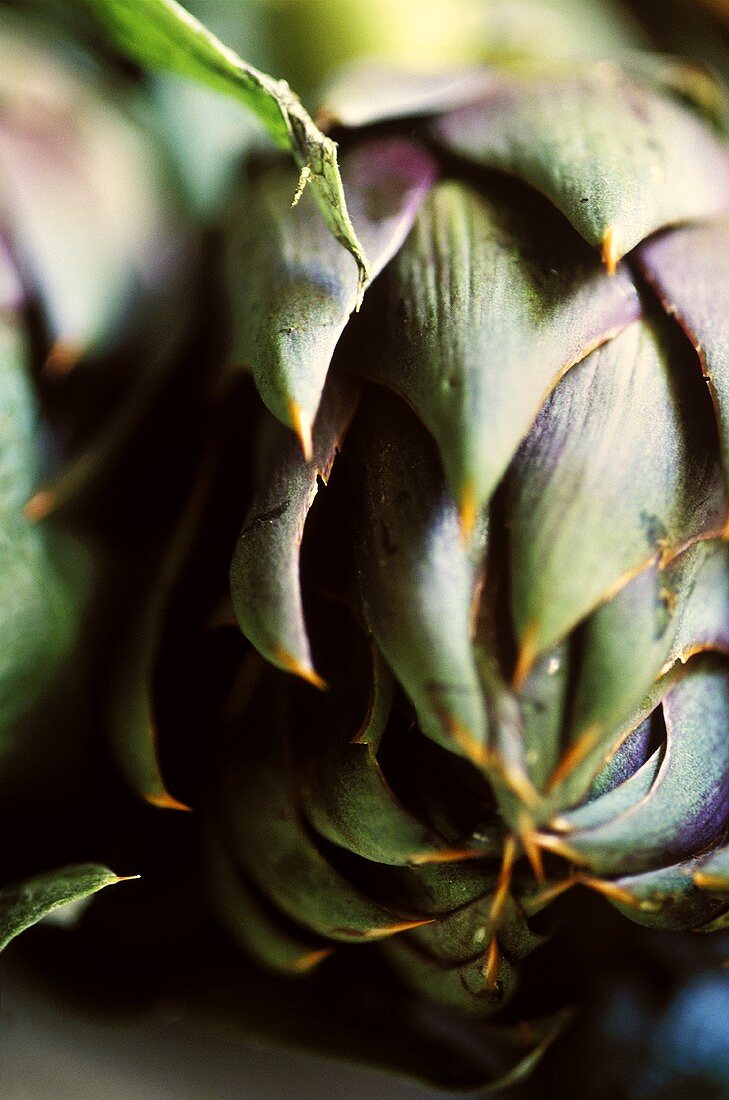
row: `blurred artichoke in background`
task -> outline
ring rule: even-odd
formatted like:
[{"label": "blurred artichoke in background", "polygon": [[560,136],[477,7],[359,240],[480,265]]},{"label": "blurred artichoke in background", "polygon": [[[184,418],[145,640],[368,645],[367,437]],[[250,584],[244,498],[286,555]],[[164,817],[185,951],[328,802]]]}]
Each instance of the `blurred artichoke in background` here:
[{"label": "blurred artichoke in background", "polygon": [[[320,135],[287,87],[246,65],[166,0],[104,0],[95,6],[116,59],[190,75],[247,102],[298,164],[256,148],[217,227],[229,310],[228,365],[205,461],[163,560],[151,554],[136,592],[132,581],[103,695],[113,754],[130,786],[152,805],[192,809],[160,858],[163,925],[196,942],[201,971],[175,987],[176,1003],[245,1017],[248,1027],[460,1088],[521,1081],[565,1026],[565,1008],[585,996],[605,1030],[605,974],[625,975],[621,959],[650,956],[652,935],[615,919],[605,901],[632,923],[670,932],[719,931],[729,923],[729,259],[729,113],[721,78],[697,61],[708,42],[719,66],[724,39],[711,21],[694,24],[685,62],[649,50],[693,9],[640,3],[460,3],[469,36],[446,42],[422,20],[427,72],[362,63],[334,78],[318,118],[339,148]],[[199,873],[211,908],[232,941],[272,976],[231,960],[200,913]],[[359,11],[368,45],[391,58],[381,4]],[[543,1073],[564,1094],[577,1087],[557,1043]],[[50,370],[93,341],[60,331]],[[307,27],[342,16],[341,3],[307,8]],[[303,9],[272,6],[272,26],[294,26]],[[166,87],[157,101],[175,132],[185,132]],[[321,31],[314,74],[329,68]],[[214,211],[232,175],[214,179]],[[442,28],[445,6],[424,6]],[[660,1029],[654,1004],[641,1017]]]},{"label": "blurred artichoke in background", "polygon": [[[35,852],[33,813],[64,802],[72,806],[78,776],[86,771],[92,736],[93,652],[103,632],[111,599],[108,587],[109,535],[93,509],[104,477],[158,391],[189,322],[180,308],[189,290],[192,249],[174,179],[164,162],[142,100],[71,43],[55,42],[40,23],[1,7],[0,14],[0,376],[3,433],[0,442],[0,814],[13,829],[29,835],[4,856],[0,882],[47,867],[48,851]],[[108,872],[92,866],[40,878],[19,900],[12,887],[0,894],[0,939],[4,940],[44,907],[114,879]]]}]

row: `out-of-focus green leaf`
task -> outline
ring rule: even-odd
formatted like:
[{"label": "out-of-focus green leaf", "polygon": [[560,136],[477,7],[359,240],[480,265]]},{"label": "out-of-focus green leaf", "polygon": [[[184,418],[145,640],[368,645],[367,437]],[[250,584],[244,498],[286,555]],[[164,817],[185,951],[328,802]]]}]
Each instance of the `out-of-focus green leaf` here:
[{"label": "out-of-focus green leaf", "polygon": [[235,869],[219,844],[211,843],[208,849],[208,872],[209,886],[216,912],[223,925],[236,942],[268,969],[288,976],[309,973],[333,951],[332,946],[316,939],[275,913]]},{"label": "out-of-focus green leaf", "polygon": [[368,276],[367,259],[350,220],[339,170],[335,144],[320,132],[286,82],[275,80],[247,64],[201,25],[187,10],[172,0],[76,0],[89,8],[94,17],[102,21],[116,44],[128,58],[144,66],[191,77],[240,100],[256,114],[279,146],[291,151],[298,166],[310,179],[318,206],[334,236],[355,257],[360,273],[360,286]]},{"label": "out-of-focus green leaf", "polygon": [[655,327],[640,321],[568,373],[553,392],[516,459],[510,504],[511,521],[512,603],[521,650],[520,668],[528,668],[532,658],[545,653],[583,618],[653,560],[663,560],[700,536],[720,533],[726,508],[718,482],[717,464],[707,444],[704,410],[690,370],[676,370],[684,362],[680,343]]},{"label": "out-of-focus green leaf", "polygon": [[[14,720],[26,713],[55,676],[76,640],[85,602],[89,562],[87,552],[72,539],[28,520],[22,512],[37,486],[42,460],[37,405],[29,373],[30,351],[19,320],[3,310],[0,304],[0,535],[0,758],[14,751],[11,726]],[[5,265],[0,251],[0,270]]]},{"label": "out-of-focus green leaf", "polygon": [[458,513],[446,487],[432,443],[412,415],[399,400],[383,393],[370,410],[362,440],[362,476],[356,515],[355,545],[359,580],[365,619],[384,655],[416,707],[423,731],[446,747],[478,758],[483,753],[486,736],[486,716],[471,644],[473,600],[486,545],[487,529],[486,518],[479,518],[469,547],[464,544]]},{"label": "out-of-focus green leaf", "polygon": [[141,293],[160,293],[179,264],[182,245],[178,198],[165,174],[154,142],[104,91],[100,82],[67,66],[40,41],[26,33],[3,10],[0,14],[0,203],[24,270],[43,306],[54,345],[47,367],[62,372],[87,353],[106,350],[110,340],[128,326],[130,308]]},{"label": "out-of-focus green leaf", "polygon": [[80,864],[65,867],[33,877],[17,884],[0,888],[0,951],[4,949],[13,938],[59,907],[88,896],[105,887],[126,880],[104,867],[96,864]]},{"label": "out-of-focus green leaf", "polygon": [[[259,175],[244,193],[228,239],[229,285],[236,323],[235,359],[251,364],[260,394],[275,416],[298,432],[305,453],[334,350],[357,300],[357,280],[354,265],[326,231],[306,194],[296,208],[290,207],[291,182],[279,165]],[[360,145],[343,158],[342,169],[354,222],[370,257],[370,276],[374,278],[400,246],[433,179],[436,167],[427,153],[411,143],[396,138],[373,140]]]},{"label": "out-of-focus green leaf", "polygon": [[435,136],[450,150],[481,165],[514,173],[551,198],[589,243],[601,248],[608,268],[655,230],[684,220],[707,217],[729,210],[729,158],[726,147],[695,113],[655,91],[648,83],[632,78],[616,63],[597,63],[575,75],[563,70],[551,75],[548,69],[505,74],[501,87],[477,105],[467,106],[432,123]]},{"label": "out-of-focus green leaf", "polygon": [[565,370],[638,317],[640,306],[629,274],[623,270],[611,281],[597,259],[548,204],[525,191],[515,204],[512,195],[493,186],[481,192],[457,181],[438,184],[417,216],[414,228],[392,266],[387,354],[363,356],[363,371],[392,386],[407,399],[436,438],[452,492],[469,526],[496,486],[551,387]]}]

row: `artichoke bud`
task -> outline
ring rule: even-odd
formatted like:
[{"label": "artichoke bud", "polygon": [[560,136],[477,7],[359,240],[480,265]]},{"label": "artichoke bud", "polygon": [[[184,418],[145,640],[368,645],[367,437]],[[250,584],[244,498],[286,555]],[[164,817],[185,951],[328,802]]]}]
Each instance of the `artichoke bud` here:
[{"label": "artichoke bud", "polygon": [[[250,177],[234,210],[227,261],[237,360],[249,363],[262,400],[257,487],[232,561],[232,598],[242,631],[278,672],[262,674],[270,687],[234,736],[236,766],[221,765],[224,846],[239,873],[292,930],[315,937],[316,948],[374,938],[409,986],[454,1010],[490,1016],[516,994],[519,962],[538,946],[562,895],[592,890],[639,924],[672,929],[707,927],[729,908],[725,839],[729,816],[729,664],[729,560],[726,553],[729,426],[729,153],[704,110],[644,58],[615,63],[495,65],[459,80],[382,78],[361,68],[338,80],[323,115],[336,129],[349,208],[374,272],[361,312],[355,314],[357,267],[328,234],[306,192],[293,210],[283,202],[276,164]],[[360,625],[335,628],[322,602],[334,556],[336,594]],[[359,383],[345,418],[333,416],[343,386]],[[307,447],[293,410],[305,410],[315,445]],[[362,693],[357,721],[350,708],[354,689]]]}]

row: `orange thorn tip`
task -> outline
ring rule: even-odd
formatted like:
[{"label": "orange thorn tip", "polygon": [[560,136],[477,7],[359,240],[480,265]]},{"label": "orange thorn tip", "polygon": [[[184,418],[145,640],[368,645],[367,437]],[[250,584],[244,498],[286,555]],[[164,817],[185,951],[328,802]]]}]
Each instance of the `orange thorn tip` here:
[{"label": "orange thorn tip", "polygon": [[601,894],[610,900],[635,908],[640,906],[633,895],[626,890],[609,881],[604,880],[585,875],[578,876],[578,881],[583,885]]},{"label": "orange thorn tip", "polygon": [[326,690],[328,685],[316,672],[311,666],[303,663],[294,655],[281,647],[277,647],[273,653],[274,662],[285,671],[291,672],[320,690]]},{"label": "orange thorn tip", "polygon": [[529,819],[522,815],[519,822],[519,837],[526,856],[538,883],[543,884],[546,880],[541,850],[533,824]]},{"label": "orange thorn tip", "polygon": [[725,540],[729,541],[729,517],[726,523],[722,530],[721,537],[724,541]]},{"label": "orange thorn tip", "polygon": [[440,849],[429,852],[417,853],[412,856],[408,862],[413,866],[418,866],[452,862],[461,862],[474,859],[484,858],[484,852],[477,849]]},{"label": "orange thorn tip", "polygon": [[491,941],[488,952],[485,970],[486,989],[493,990],[497,987],[498,980],[500,961],[501,956],[497,939],[494,937]]},{"label": "orange thorn tip", "polygon": [[410,921],[399,922],[386,927],[369,929],[365,930],[362,934],[364,939],[373,940],[387,937],[391,935],[410,930],[426,925],[435,923],[435,918],[429,918]]},{"label": "orange thorn tip", "polygon": [[327,947],[305,953],[293,962],[291,969],[294,973],[304,973],[312,969],[321,962],[332,955],[334,947]]},{"label": "orange thorn tip", "polygon": [[468,480],[463,485],[459,494],[458,507],[461,535],[463,542],[468,545],[472,537],[478,513],[475,486],[473,480]]},{"label": "orange thorn tip", "polygon": [[166,791],[156,794],[145,793],[144,798],[149,804],[162,809],[169,809],[187,812],[192,812],[192,808],[188,805],[176,799]]},{"label": "orange thorn tip", "polygon": [[534,664],[537,656],[537,641],[539,629],[537,623],[531,623],[524,629],[512,681],[513,688],[517,691],[522,690]]},{"label": "orange thorn tip", "polygon": [[692,876],[695,884],[701,889],[706,889],[714,891],[729,891],[729,878],[719,875],[708,874],[697,870]]},{"label": "orange thorn tip", "polygon": [[601,250],[603,263],[609,276],[613,276],[616,272],[620,256],[619,250],[613,226],[609,226],[606,231],[603,238]]},{"label": "orange thorn tip", "polygon": [[84,352],[80,346],[71,342],[66,342],[59,340],[53,344],[43,365],[43,373],[49,376],[61,378],[67,375],[78,363],[82,359]]},{"label": "orange thorn tip", "polygon": [[601,723],[592,723],[578,737],[564,755],[553,772],[547,784],[547,790],[552,791],[572,773],[585,759],[596,745],[602,732],[603,727]]},{"label": "orange thorn tip", "polygon": [[56,505],[56,495],[49,489],[42,489],[35,493],[27,502],[23,508],[22,515],[28,522],[35,523],[39,522],[47,517],[54,509]]},{"label": "orange thorn tip", "polygon": [[140,874],[134,874],[132,875],[116,876],[116,882],[120,882],[138,880],[142,877]]},{"label": "orange thorn tip", "polygon": [[488,750],[473,734],[467,727],[452,715],[447,715],[445,724],[449,734],[471,762],[478,767],[482,767],[488,764],[490,758]]},{"label": "orange thorn tip", "polygon": [[313,451],[313,441],[312,437],[313,419],[308,412],[292,400],[289,404],[289,416],[291,425],[299,440],[304,458],[307,464],[312,461]]}]

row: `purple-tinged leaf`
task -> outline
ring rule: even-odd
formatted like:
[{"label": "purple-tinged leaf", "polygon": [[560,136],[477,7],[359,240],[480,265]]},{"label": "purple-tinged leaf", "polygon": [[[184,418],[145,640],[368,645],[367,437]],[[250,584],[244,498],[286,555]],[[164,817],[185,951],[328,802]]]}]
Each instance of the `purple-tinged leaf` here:
[{"label": "purple-tinged leaf", "polygon": [[510,496],[512,604],[520,650],[517,679],[585,616],[616,593],[653,561],[665,562],[693,541],[720,532],[727,509],[719,481],[716,455],[707,431],[701,393],[669,333],[640,321],[569,372],[552,393],[514,462]]},{"label": "purple-tinged leaf", "polygon": [[324,398],[314,433],[312,461],[307,464],[293,435],[266,413],[262,423],[256,460],[256,489],[234,551],[230,572],[231,595],[236,616],[243,632],[264,657],[280,668],[293,672],[315,683],[320,682],[314,669],[304,619],[299,576],[299,552],[307,515],[317,494],[319,478],[326,483],[355,409],[358,396],[358,385],[346,377],[332,378]]},{"label": "purple-tinged leaf", "polygon": [[[312,197],[305,191],[297,205],[292,206],[293,182],[286,169],[276,165],[252,181],[237,212],[228,241],[228,281],[236,325],[234,353],[236,361],[251,364],[261,397],[277,418],[298,433],[305,453],[334,350],[358,299],[358,270],[353,258],[344,251],[323,224]],[[342,170],[350,213],[368,258],[372,280],[399,249],[435,177],[435,162],[423,149],[401,138],[380,138],[363,143],[342,158]]]},{"label": "purple-tinged leaf", "polygon": [[686,931],[695,929],[711,920],[728,905],[729,897],[716,890],[702,890],[695,884],[695,876],[701,863],[697,858],[631,876],[622,877],[610,882],[604,894],[622,914],[638,924],[667,931]]},{"label": "purple-tinged leaf", "polygon": [[667,737],[665,752],[659,771],[648,793],[641,796],[639,783],[636,802],[618,816],[596,827],[577,831],[551,845],[578,864],[586,865],[599,876],[646,871],[657,865],[666,864],[692,857],[717,838],[729,821],[729,739],[726,735],[726,721],[729,710],[729,667],[723,661],[706,659],[694,664],[663,701]]},{"label": "purple-tinged leaf", "polygon": [[662,234],[644,244],[636,254],[641,268],[654,288],[667,312],[675,317],[694,345],[714,403],[722,451],[725,480],[729,488],[729,218],[724,218],[695,226],[682,227]]},{"label": "purple-tinged leaf", "polygon": [[517,201],[498,186],[479,193],[463,183],[450,181],[436,186],[419,212],[412,231],[388,273],[390,306],[385,357],[365,356],[361,371],[400,392],[417,412],[438,443],[451,492],[458,503],[466,530],[490,497],[551,388],[568,368],[640,316],[640,304],[628,272],[622,268],[614,280],[607,276],[596,257],[549,204],[527,192]]},{"label": "purple-tinged leaf", "polygon": [[499,169],[518,176],[550,198],[589,243],[601,249],[608,269],[643,239],[661,227],[688,220],[709,217],[729,210],[729,157],[723,143],[692,110],[655,91],[649,84],[631,77],[615,63],[596,62],[576,73],[565,69],[525,68],[503,75],[502,85],[481,100],[434,121],[431,131],[447,149],[485,167]]}]

